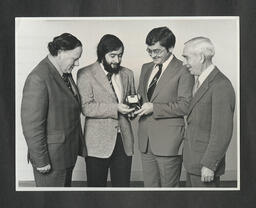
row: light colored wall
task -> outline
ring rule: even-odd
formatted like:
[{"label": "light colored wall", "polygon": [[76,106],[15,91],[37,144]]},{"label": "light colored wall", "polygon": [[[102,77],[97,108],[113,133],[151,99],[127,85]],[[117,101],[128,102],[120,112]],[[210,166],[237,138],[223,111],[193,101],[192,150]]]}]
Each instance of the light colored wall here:
[{"label": "light colored wall", "polygon": [[[239,102],[238,94],[239,92],[239,43],[238,18],[144,18],[104,18],[98,19],[94,18],[60,19],[53,19],[47,18],[43,19],[33,18],[24,18],[22,19],[16,19],[16,180],[33,180],[33,177],[31,165],[26,161],[27,147],[22,132],[20,117],[20,108],[23,88],[25,80],[29,72],[48,54],[47,45],[54,37],[62,33],[67,32],[71,33],[81,40],[83,44],[84,51],[80,60],[80,66],[74,70],[73,75],[76,81],[77,69],[92,63],[96,60],[96,47],[101,37],[107,33],[116,35],[123,41],[125,48],[122,65],[133,70],[135,77],[136,86],[137,86],[141,67],[143,63],[152,61],[146,52],[145,38],[149,31],[155,27],[166,26],[170,28],[176,36],[176,44],[174,52],[177,58],[183,60],[181,56],[184,42],[196,36],[205,36],[210,38],[214,44],[216,49],[216,54],[213,61],[226,76],[229,77],[235,89],[237,97],[237,106],[234,118],[234,131],[232,140],[227,153],[226,175],[222,178],[235,180],[237,176],[239,150],[237,152],[239,140],[238,112]],[[137,119],[132,122],[135,134],[135,154],[133,158],[132,171],[132,180],[142,180],[141,165],[140,156],[137,145]],[[73,180],[86,180],[84,159],[79,158],[75,167],[73,176]],[[181,178],[184,179],[184,171]]]}]

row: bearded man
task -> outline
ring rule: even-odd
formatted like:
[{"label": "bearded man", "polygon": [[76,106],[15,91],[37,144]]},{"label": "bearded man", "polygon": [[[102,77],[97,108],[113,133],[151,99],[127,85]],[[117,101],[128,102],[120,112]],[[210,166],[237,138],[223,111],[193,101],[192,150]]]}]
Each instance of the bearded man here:
[{"label": "bearded man", "polygon": [[110,174],[111,182],[113,187],[128,187],[130,183],[130,178],[134,138],[131,125],[128,114],[135,110],[124,103],[127,96],[135,94],[134,78],[133,73],[130,69],[120,66],[124,50],[124,46],[121,40],[114,35],[106,34],[101,39],[97,47],[97,54],[98,58],[96,62],[79,70],[77,78],[78,87],[81,97],[82,111],[85,117],[85,125],[84,132],[85,142],[87,146],[88,154],[86,158],[86,163],[87,181],[89,187],[105,187],[107,183],[108,170],[110,169]]}]

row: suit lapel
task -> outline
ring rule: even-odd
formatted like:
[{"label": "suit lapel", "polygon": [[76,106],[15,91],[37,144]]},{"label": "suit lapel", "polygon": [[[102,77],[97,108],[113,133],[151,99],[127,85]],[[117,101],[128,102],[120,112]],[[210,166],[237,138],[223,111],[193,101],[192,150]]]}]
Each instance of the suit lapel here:
[{"label": "suit lapel", "polygon": [[77,100],[79,103],[80,105],[81,101],[79,93],[77,86],[74,81],[72,77],[71,81],[74,88],[73,90],[75,91],[76,95],[78,100]]},{"label": "suit lapel", "polygon": [[148,101],[147,92],[147,88],[149,79],[152,72],[153,71],[154,63],[152,62],[148,67],[148,69],[146,71],[143,84],[143,91],[145,95],[146,101]]},{"label": "suit lapel", "polygon": [[47,56],[45,59],[45,60],[49,65],[50,66],[49,69],[51,70],[49,70],[52,75],[56,81],[62,88],[65,91],[71,96],[74,101],[79,103],[80,101],[79,94],[77,89],[75,83],[73,83],[75,88],[76,88],[78,97],[78,101],[75,97],[71,91],[67,86],[63,80],[61,76],[55,67],[48,58]]},{"label": "suit lapel", "polygon": [[209,75],[197,91],[194,96],[189,107],[188,115],[189,115],[196,104],[203,96],[208,90],[209,88],[210,82],[212,81],[219,71],[216,67],[214,69]]},{"label": "suit lapel", "polygon": [[120,74],[122,89],[122,99],[121,101],[123,102],[127,94],[128,80],[128,76],[124,73],[122,69],[121,69],[119,73]]},{"label": "suit lapel", "polygon": [[97,61],[94,65],[94,71],[93,69],[94,75],[99,84],[115,99],[115,95],[109,82],[106,75],[98,62]]},{"label": "suit lapel", "polygon": [[166,83],[168,83],[173,75],[175,75],[178,68],[177,67],[177,58],[174,56],[170,63],[168,65],[166,69],[163,73],[158,81],[155,89],[151,99],[151,103],[154,100],[161,90],[162,89],[165,87]]}]

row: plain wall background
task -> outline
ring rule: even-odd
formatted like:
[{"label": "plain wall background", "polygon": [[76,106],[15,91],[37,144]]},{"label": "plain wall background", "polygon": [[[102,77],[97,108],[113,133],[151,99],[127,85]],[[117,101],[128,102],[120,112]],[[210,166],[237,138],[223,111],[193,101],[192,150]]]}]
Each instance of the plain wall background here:
[{"label": "plain wall background", "polygon": [[[234,126],[233,137],[227,153],[227,158],[226,173],[222,178],[235,180],[237,176],[239,149],[238,151],[239,135],[239,96],[239,37],[238,18],[195,18],[101,18],[53,19],[49,18],[41,19],[36,18],[32,19],[24,18],[20,19],[16,18],[16,180],[33,180],[33,177],[31,165],[27,163],[26,157],[27,153],[27,148],[25,140],[22,133],[20,118],[20,108],[23,88],[25,80],[30,71],[48,54],[47,45],[54,37],[68,31],[82,41],[84,50],[80,61],[80,66],[73,70],[73,76],[76,81],[77,69],[90,64],[96,61],[96,48],[99,41],[103,35],[108,33],[116,35],[123,41],[125,48],[122,65],[133,70],[137,87],[141,67],[143,63],[152,61],[146,52],[145,38],[149,31],[155,27],[166,26],[170,28],[176,36],[176,45],[174,51],[175,56],[182,60],[181,56],[184,42],[196,36],[205,36],[210,38],[215,46],[216,54],[213,60],[215,65],[230,79],[235,89],[237,97],[236,111],[234,118]],[[133,123],[135,138],[135,154],[133,158],[132,173],[132,180],[142,180],[140,155],[137,146],[137,119]],[[73,180],[86,180],[84,159],[79,158],[76,165],[73,176]]]}]

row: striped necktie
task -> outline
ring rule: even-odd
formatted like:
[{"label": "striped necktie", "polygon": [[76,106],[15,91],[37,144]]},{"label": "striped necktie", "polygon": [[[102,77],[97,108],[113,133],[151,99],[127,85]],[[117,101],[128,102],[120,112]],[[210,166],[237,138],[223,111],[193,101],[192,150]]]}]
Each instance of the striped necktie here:
[{"label": "striped necktie", "polygon": [[155,89],[157,82],[162,72],[162,64],[158,64],[159,71],[158,69],[158,71],[155,75],[150,84],[148,88],[147,95],[149,102],[151,98]]},{"label": "striped necktie", "polygon": [[75,84],[73,80],[72,75],[71,73],[63,73],[62,78],[64,81],[66,85],[71,91],[73,95],[74,95],[77,100],[78,100],[77,93],[75,89],[75,85],[74,87]]}]

